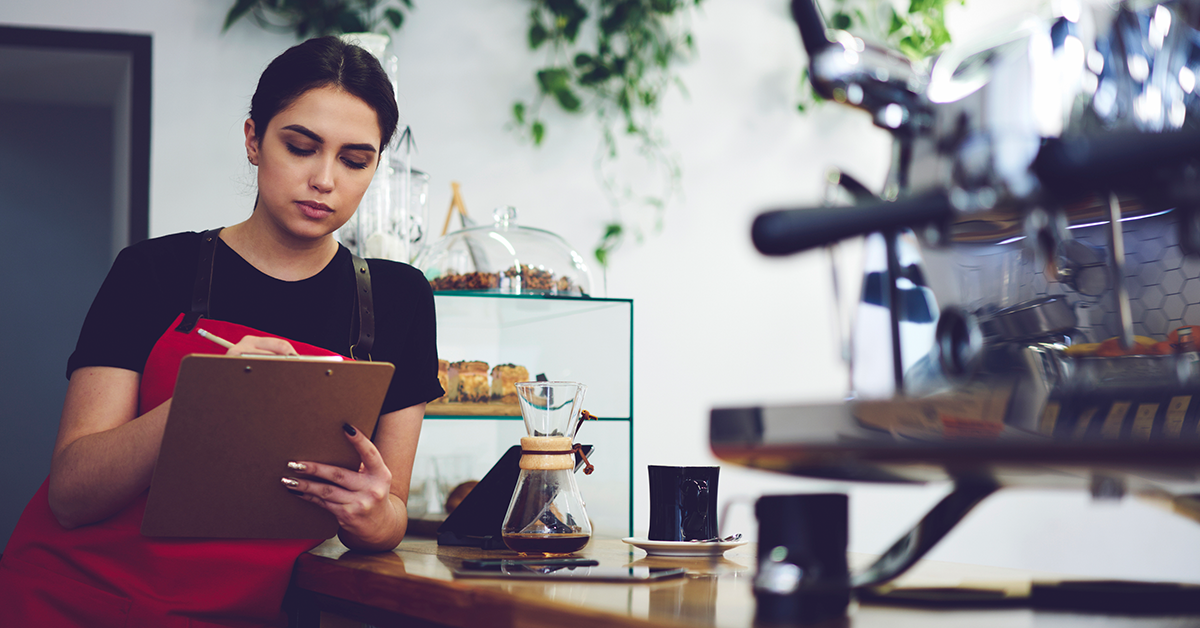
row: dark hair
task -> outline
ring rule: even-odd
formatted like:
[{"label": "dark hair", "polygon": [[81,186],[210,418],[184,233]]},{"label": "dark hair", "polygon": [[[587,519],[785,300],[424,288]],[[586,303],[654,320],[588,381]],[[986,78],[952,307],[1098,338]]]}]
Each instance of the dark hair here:
[{"label": "dark hair", "polygon": [[310,90],[330,86],[339,88],[363,101],[375,111],[381,132],[380,152],[390,143],[397,125],[399,116],[392,84],[376,58],[364,49],[332,36],[327,36],[308,40],[288,49],[273,60],[262,74],[251,102],[250,117],[260,138],[272,118]]}]

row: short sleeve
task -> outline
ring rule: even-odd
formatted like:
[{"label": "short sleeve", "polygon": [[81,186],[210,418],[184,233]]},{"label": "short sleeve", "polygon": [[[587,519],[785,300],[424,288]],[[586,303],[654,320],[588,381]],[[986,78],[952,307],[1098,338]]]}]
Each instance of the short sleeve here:
[{"label": "short sleeve", "polygon": [[371,260],[373,291],[377,314],[376,326],[378,355],[373,355],[373,359],[389,361],[396,366],[392,383],[382,408],[384,414],[436,399],[444,393],[437,376],[438,365],[435,305],[432,290],[420,272],[409,265]]},{"label": "short sleeve", "polygon": [[[126,248],[119,253],[90,307],[81,329],[75,350],[68,359],[66,375],[68,379],[76,369],[89,366],[113,367],[142,372],[146,359],[157,340],[180,311],[179,286],[169,286],[179,280],[168,275],[177,275],[178,263],[153,255],[153,248],[143,243]],[[173,248],[182,246],[191,251],[180,238],[174,238],[169,244]],[[194,258],[194,253],[188,253],[187,257]]]}]

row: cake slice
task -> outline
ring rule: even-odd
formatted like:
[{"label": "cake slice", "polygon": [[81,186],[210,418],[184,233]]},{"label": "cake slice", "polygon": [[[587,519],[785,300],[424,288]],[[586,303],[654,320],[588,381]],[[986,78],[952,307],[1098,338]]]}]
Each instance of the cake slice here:
[{"label": "cake slice", "polygon": [[517,404],[518,400],[517,392],[515,387],[516,383],[530,380],[528,371],[526,367],[513,364],[503,364],[493,367],[491,374],[491,400],[495,402]]},{"label": "cake slice", "polygon": [[490,396],[490,388],[488,378],[488,363],[479,361],[457,361],[449,364],[448,370],[450,401],[455,401],[461,403],[487,403]]}]

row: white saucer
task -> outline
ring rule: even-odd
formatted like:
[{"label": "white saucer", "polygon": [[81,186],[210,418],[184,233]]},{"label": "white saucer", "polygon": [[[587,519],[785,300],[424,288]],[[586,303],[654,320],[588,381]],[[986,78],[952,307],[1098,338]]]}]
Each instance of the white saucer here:
[{"label": "white saucer", "polygon": [[701,557],[720,556],[726,551],[746,544],[748,541],[727,541],[723,542],[657,541],[634,537],[626,537],[622,541],[645,551],[651,556],[692,557]]}]

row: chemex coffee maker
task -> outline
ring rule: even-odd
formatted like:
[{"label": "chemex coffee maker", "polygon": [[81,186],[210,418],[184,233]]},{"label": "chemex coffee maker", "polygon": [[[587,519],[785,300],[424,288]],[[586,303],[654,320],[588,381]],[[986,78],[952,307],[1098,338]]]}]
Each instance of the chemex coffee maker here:
[{"label": "chemex coffee maker", "polygon": [[851,579],[856,588],[884,583],[914,563],[977,503],[1000,487],[1014,485],[1081,487],[1098,496],[1153,495],[1169,499],[1176,511],[1200,520],[1200,160],[1200,2],[1061,4],[1056,18],[1030,21],[988,42],[965,42],[938,56],[927,69],[845,31],[828,30],[813,0],[794,0],[791,7],[808,55],[811,84],[826,99],[865,111],[894,137],[891,167],[884,189],[876,193],[841,171],[829,176],[831,202],[818,208],[769,210],[755,219],[751,239],[763,255],[782,256],[853,241],[861,247],[862,268],[835,268],[835,286],[860,293],[845,335],[851,368],[850,397],[844,403],[713,409],[710,442],[717,457],[732,463],[812,477],[875,482],[952,481],[955,489],[873,567]]}]

